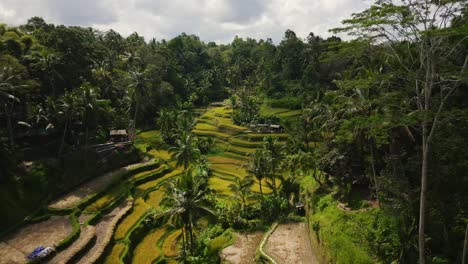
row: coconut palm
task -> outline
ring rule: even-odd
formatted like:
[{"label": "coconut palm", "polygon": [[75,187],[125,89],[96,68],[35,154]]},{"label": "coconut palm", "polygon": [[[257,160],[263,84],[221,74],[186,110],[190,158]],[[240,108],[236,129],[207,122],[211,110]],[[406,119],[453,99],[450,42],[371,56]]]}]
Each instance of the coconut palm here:
[{"label": "coconut palm", "polygon": [[133,124],[133,129],[137,128],[136,127],[138,112],[142,104],[143,99],[145,98],[146,90],[146,85],[147,79],[145,73],[138,68],[138,69],[129,72],[129,76],[130,82],[129,88],[131,88],[131,96],[134,107]]},{"label": "coconut palm", "polygon": [[182,231],[183,245],[184,253],[188,243],[189,250],[193,253],[194,245],[194,223],[204,214],[214,214],[210,208],[210,204],[207,196],[210,190],[206,188],[205,178],[198,175],[192,175],[192,170],[187,170],[176,179],[168,182],[167,190],[170,190],[163,199],[163,203],[168,205],[169,209],[163,212],[162,214],[169,217],[169,222],[182,224]]},{"label": "coconut palm", "polygon": [[177,166],[183,165],[185,172],[189,167],[190,163],[197,160],[200,156],[200,151],[198,148],[196,140],[193,137],[191,133],[182,133],[179,139],[177,139],[174,146],[170,148],[170,151],[173,152],[171,158],[177,160]]},{"label": "coconut palm", "polygon": [[65,92],[65,94],[59,99],[59,103],[60,113],[61,113],[63,117],[64,127],[61,142],[58,153],[59,158],[60,157],[63,151],[63,150],[65,143],[66,136],[68,132],[69,127],[75,114],[77,114],[77,104],[76,106],[77,100],[74,94],[70,92]]},{"label": "coconut palm", "polygon": [[245,207],[247,200],[248,199],[252,197],[252,193],[251,188],[254,182],[253,177],[249,175],[243,178],[237,177],[235,179],[234,183],[230,184],[229,187],[232,192],[233,192],[235,197],[240,201],[241,205],[241,210],[244,214],[245,212]]},{"label": "coconut palm", "polygon": [[260,193],[263,197],[262,182],[262,181],[266,176],[268,174],[269,168],[268,169],[269,164],[266,159],[265,152],[263,149],[257,149],[251,156],[250,162],[247,169],[249,173],[255,177],[259,183],[260,191]]},{"label": "coconut palm", "polygon": [[20,99],[16,95],[18,89],[23,88],[28,86],[20,83],[22,79],[21,73],[17,73],[13,68],[6,66],[0,69],[0,103],[6,116],[7,126],[8,131],[9,135],[10,145],[14,145],[13,132],[13,127],[12,120],[13,110],[15,106],[15,103],[20,103]]},{"label": "coconut palm", "polygon": [[280,167],[281,161],[283,158],[283,151],[284,147],[278,143],[278,139],[271,137],[266,137],[263,141],[264,158],[267,163],[270,164],[267,176],[271,179],[271,185],[275,194],[277,189],[276,182],[277,172]]}]

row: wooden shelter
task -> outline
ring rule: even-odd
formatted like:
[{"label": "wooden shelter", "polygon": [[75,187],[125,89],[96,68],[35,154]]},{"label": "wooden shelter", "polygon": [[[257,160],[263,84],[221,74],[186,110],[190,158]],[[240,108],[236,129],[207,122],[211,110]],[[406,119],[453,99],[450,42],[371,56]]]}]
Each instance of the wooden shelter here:
[{"label": "wooden shelter", "polygon": [[127,132],[124,128],[123,130],[111,130],[109,134],[110,136],[110,141],[113,142],[124,142],[129,141],[129,137]]}]

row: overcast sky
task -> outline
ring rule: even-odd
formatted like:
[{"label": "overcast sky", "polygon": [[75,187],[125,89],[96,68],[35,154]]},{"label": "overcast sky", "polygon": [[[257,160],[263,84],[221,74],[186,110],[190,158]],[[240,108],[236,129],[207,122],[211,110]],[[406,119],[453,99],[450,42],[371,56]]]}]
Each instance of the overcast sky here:
[{"label": "overcast sky", "polygon": [[144,36],[147,40],[154,37],[158,40],[165,38],[169,39],[183,32],[198,35],[204,42],[215,41],[221,43],[229,43],[235,36],[259,38],[272,38],[275,43],[280,42],[286,29],[291,29],[304,39],[310,31],[323,37],[330,36],[328,29],[338,26],[343,19],[347,18],[354,12],[360,11],[369,6],[371,0],[0,0],[0,21],[12,25],[24,24],[31,16],[41,16],[49,23],[69,25],[88,26],[102,30],[113,29],[125,36],[135,31]]}]

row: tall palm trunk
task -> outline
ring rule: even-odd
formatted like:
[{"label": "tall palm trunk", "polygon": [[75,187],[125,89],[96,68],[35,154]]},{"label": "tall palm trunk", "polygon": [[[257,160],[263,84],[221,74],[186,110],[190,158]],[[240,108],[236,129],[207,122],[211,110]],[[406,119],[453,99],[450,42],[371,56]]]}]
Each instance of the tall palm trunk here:
[{"label": "tall palm trunk", "polygon": [[370,144],[371,163],[371,166],[374,183],[376,195],[376,198],[379,205],[380,206],[379,192],[377,184],[376,171],[375,167],[374,154],[373,141],[371,141]]},{"label": "tall palm trunk", "polygon": [[135,134],[137,119],[138,114],[139,106],[138,100],[135,100],[135,109],[134,116],[133,121],[134,119],[133,125],[133,129]]},{"label": "tall palm trunk", "polygon": [[89,165],[88,162],[88,145],[89,129],[88,125],[86,125],[85,140],[85,149],[84,153],[85,157],[84,156],[85,162],[86,173],[87,172],[88,172]]},{"label": "tall palm trunk", "polygon": [[262,178],[258,179],[259,183],[260,191],[261,196],[263,196],[262,185],[262,179],[260,179]]}]

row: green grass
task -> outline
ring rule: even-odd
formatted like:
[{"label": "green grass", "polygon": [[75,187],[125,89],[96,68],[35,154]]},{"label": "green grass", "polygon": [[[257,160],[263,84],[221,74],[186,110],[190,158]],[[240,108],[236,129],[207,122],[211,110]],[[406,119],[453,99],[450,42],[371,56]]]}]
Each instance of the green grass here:
[{"label": "green grass", "polygon": [[219,163],[217,164],[213,164],[211,165],[211,169],[214,171],[224,173],[222,174],[227,174],[239,177],[244,177],[248,174],[247,170],[243,167],[239,165],[235,164],[228,164],[224,163],[220,164]]},{"label": "green grass", "polygon": [[240,161],[240,160],[227,157],[219,156],[212,156],[208,157],[209,164],[232,164],[241,166],[242,165],[247,163],[244,161]]},{"label": "green grass", "polygon": [[166,228],[157,228],[149,233],[135,248],[133,256],[132,263],[145,264],[149,264],[153,263],[157,260],[163,256],[163,252],[161,250],[157,245],[158,241],[164,236],[166,232]]},{"label": "green grass", "polygon": [[[371,250],[367,241],[367,236],[375,230],[374,225],[379,209],[370,209],[366,211],[346,212],[337,207],[338,203],[334,198],[332,194],[320,189],[317,183],[310,177],[306,177],[301,183],[301,189],[306,198],[306,204],[314,204],[314,211],[310,214],[309,219],[311,234],[315,241],[320,240],[320,244],[330,262],[337,263],[377,263],[371,254]],[[373,243],[373,241],[368,242]]]},{"label": "green grass", "polygon": [[181,231],[180,229],[172,232],[164,239],[162,246],[162,252],[163,250],[165,256],[168,257],[177,257],[180,248],[180,244],[179,243],[181,239]]},{"label": "green grass", "polygon": [[262,104],[260,108],[259,112],[261,116],[271,116],[278,115],[276,114],[287,112],[291,110],[287,108],[273,108],[269,106],[266,104]]},{"label": "green grass", "polygon": [[290,111],[282,113],[277,114],[278,117],[283,118],[288,118],[298,116],[302,114],[302,111],[300,110],[293,110],[291,111]]},{"label": "green grass", "polygon": [[157,179],[137,186],[136,189],[136,193],[139,194],[143,194],[148,191],[152,189],[156,188],[163,182],[168,179],[176,176],[182,173],[182,169],[178,168],[167,174]]},{"label": "green grass", "polygon": [[193,133],[200,136],[210,136],[219,138],[223,140],[228,140],[231,135],[222,132],[216,131],[199,130],[195,129],[191,131],[193,132]]},{"label": "green grass", "polygon": [[239,160],[240,161],[247,162],[250,158],[251,157],[242,154],[242,155],[237,153],[226,151],[222,154],[226,157]]},{"label": "green grass", "polygon": [[287,134],[269,133],[250,133],[246,134],[241,134],[235,137],[246,139],[244,140],[251,141],[264,141],[262,140],[266,137],[269,137],[278,138],[279,141],[283,141],[287,139],[288,137],[288,135]]},{"label": "green grass", "polygon": [[197,130],[212,131],[216,131],[217,129],[217,127],[213,125],[205,123],[197,123],[197,124],[194,129]]},{"label": "green grass", "polygon": [[104,261],[104,264],[113,264],[122,263],[121,258],[121,257],[128,249],[127,245],[123,243],[116,243],[112,248],[110,253],[108,255]]},{"label": "green grass", "polygon": [[83,210],[86,212],[95,212],[99,211],[109,205],[114,201],[126,194],[128,193],[129,185],[125,183],[122,183],[117,185],[109,190],[101,197],[89,205]]},{"label": "green grass", "polygon": [[161,187],[156,190],[148,193],[148,195],[145,201],[147,204],[155,208],[159,208],[159,205],[166,191],[167,190],[163,187]]},{"label": "green grass", "polygon": [[258,148],[262,146],[264,142],[260,141],[250,141],[240,138],[231,137],[230,139],[229,137],[229,142],[233,145],[250,148]]},{"label": "green grass", "polygon": [[117,227],[116,231],[114,235],[114,240],[121,240],[126,238],[126,237],[133,228],[138,224],[141,219],[145,216],[146,212],[150,207],[142,198],[137,198],[139,199],[136,199],[131,213],[127,216],[124,219]]},{"label": "green grass", "polygon": [[233,183],[232,181],[212,176],[212,177],[209,178],[208,183],[211,189],[215,190],[216,194],[221,195],[232,195],[232,193],[229,188],[229,185]]}]

